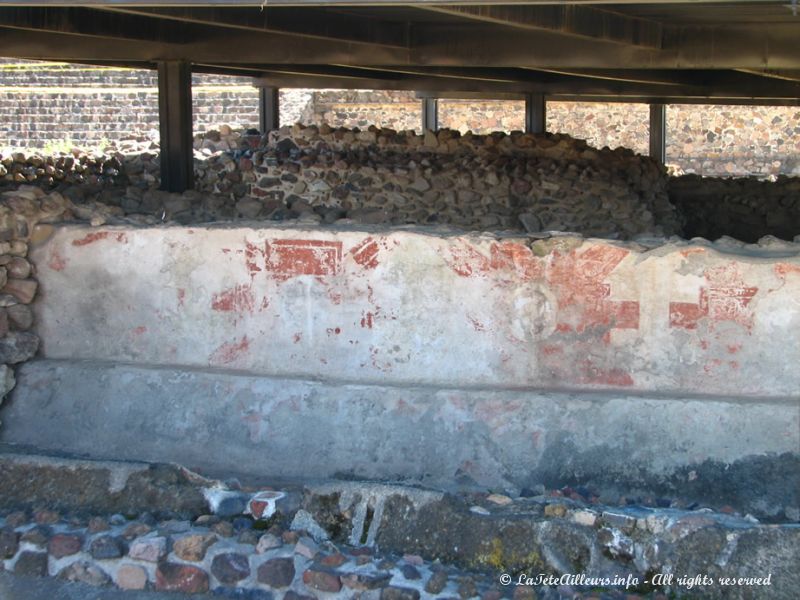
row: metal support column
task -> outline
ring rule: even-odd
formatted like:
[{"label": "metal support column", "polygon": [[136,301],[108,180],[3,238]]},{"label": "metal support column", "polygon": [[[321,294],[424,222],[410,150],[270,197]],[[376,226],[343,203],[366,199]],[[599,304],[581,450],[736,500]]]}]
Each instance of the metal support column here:
[{"label": "metal support column", "polygon": [[279,128],[280,124],[279,95],[279,88],[275,87],[259,87],[259,128],[262,135]]},{"label": "metal support column", "polygon": [[426,97],[422,99],[422,127],[423,131],[427,130],[438,131],[438,98]]},{"label": "metal support column", "polygon": [[158,61],[158,74],[161,163],[161,189],[170,192],[182,192],[193,187],[194,180],[193,165],[192,112],[191,79],[191,64],[184,61]]},{"label": "metal support column", "polygon": [[653,158],[664,164],[666,160],[666,105],[662,104],[650,104],[649,132],[649,155]]},{"label": "metal support column", "polygon": [[546,130],[546,102],[544,94],[538,93],[525,95],[525,133],[544,133]]}]

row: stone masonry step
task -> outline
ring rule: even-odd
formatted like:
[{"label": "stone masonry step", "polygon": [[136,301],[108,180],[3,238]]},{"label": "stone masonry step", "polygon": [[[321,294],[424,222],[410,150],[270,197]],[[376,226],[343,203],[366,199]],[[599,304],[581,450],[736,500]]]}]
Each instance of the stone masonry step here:
[{"label": "stone masonry step", "polygon": [[[450,493],[399,485],[337,480],[294,488],[213,481],[174,466],[115,464],[33,456],[5,456],[0,473],[7,473],[0,499],[0,565],[17,576],[55,576],[62,580],[129,589],[218,594],[230,598],[556,598],[565,593],[577,598],[622,597],[793,598],[800,581],[795,562],[800,550],[800,525],[764,525],[751,516],[713,510],[602,504],[585,489],[532,490],[510,495],[496,491]],[[24,510],[11,510],[23,500],[19,491],[14,502],[6,491],[24,487],[28,484],[32,500]],[[85,484],[86,502],[65,482],[70,472]],[[136,511],[129,496],[151,496],[147,510]],[[112,498],[102,507],[91,499],[103,492]],[[54,483],[44,489],[36,482],[47,477]],[[166,493],[153,501],[157,487]]]}]

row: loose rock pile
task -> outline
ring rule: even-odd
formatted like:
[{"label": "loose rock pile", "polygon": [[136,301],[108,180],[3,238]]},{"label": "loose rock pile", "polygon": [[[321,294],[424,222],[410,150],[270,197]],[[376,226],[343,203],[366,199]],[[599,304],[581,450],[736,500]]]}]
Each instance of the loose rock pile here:
[{"label": "loose rock pile", "polygon": [[779,177],[774,181],[767,181],[750,178],[735,179],[705,178],[694,175],[688,175],[671,179],[669,189],[670,198],[685,219],[685,232],[687,237],[699,236],[714,240],[726,234],[743,241],[752,242],[766,235],[771,235],[789,240],[800,234],[800,177]]},{"label": "loose rock pile", "polygon": [[[111,212],[147,222],[148,218],[189,223],[236,219],[300,220],[328,224],[344,219],[361,224],[412,225],[440,224],[468,230],[575,231],[591,236],[627,239],[643,233],[669,235],[679,232],[678,218],[666,194],[667,178],[662,168],[654,161],[625,150],[597,150],[567,135],[495,134],[479,136],[448,130],[418,134],[371,127],[366,131],[296,126],[261,136],[254,132],[213,131],[196,140],[195,169],[197,191],[179,196],[154,193],[159,180],[159,156],[149,151],[105,157],[60,157],[51,165],[39,157],[6,156],[6,181],[50,184],[83,182],[89,185],[61,189],[77,204],[94,200],[111,207]],[[73,171],[58,167],[70,163]]]},{"label": "loose rock pile", "polygon": [[113,183],[119,175],[125,156],[119,153],[109,156],[102,154],[85,153],[76,150],[71,154],[61,154],[57,156],[42,156],[38,154],[27,155],[21,152],[16,152],[6,156],[0,155],[0,181],[9,184],[41,184],[47,186],[54,186],[62,183],[75,184],[84,184]]}]

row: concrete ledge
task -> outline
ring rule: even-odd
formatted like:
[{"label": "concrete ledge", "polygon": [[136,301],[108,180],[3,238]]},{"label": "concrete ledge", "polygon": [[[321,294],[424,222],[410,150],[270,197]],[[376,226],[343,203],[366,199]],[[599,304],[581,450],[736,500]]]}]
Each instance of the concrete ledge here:
[{"label": "concrete ledge", "polygon": [[0,441],[102,458],[176,462],[206,473],[242,474],[301,479],[340,477],[418,482],[445,488],[457,482],[516,488],[541,483],[549,487],[582,484],[613,492],[667,494],[720,505],[726,504],[761,517],[782,520],[797,509],[800,474],[800,407],[796,401],[737,400],[682,397],[671,398],[615,393],[568,393],[337,384],[206,371],[62,360],[38,360],[19,368],[17,389],[0,411]]}]

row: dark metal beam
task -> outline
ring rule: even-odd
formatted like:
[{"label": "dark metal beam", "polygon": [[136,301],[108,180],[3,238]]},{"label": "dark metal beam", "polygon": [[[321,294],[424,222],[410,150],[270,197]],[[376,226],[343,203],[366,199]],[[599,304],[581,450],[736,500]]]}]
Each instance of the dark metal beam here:
[{"label": "dark metal beam", "polygon": [[271,32],[291,34],[304,37],[401,47],[407,46],[407,28],[405,24],[347,16],[337,12],[323,9],[308,9],[302,13],[302,18],[298,18],[298,12],[290,9],[252,8],[209,8],[195,7],[189,8],[173,7],[143,8],[121,7],[115,5],[102,7],[103,11],[139,16],[143,16],[181,23],[191,23],[234,30],[267,33]]},{"label": "dark metal beam", "polygon": [[667,134],[666,125],[666,106],[663,104],[651,104],[649,108],[649,155],[663,165],[666,161],[666,138]]},{"label": "dark metal beam", "polygon": [[800,82],[800,69],[769,70],[747,69],[737,69],[737,71],[751,75],[785,81]]},{"label": "dark metal beam", "polygon": [[673,86],[702,84],[695,71],[628,69],[539,69],[529,68],[529,70],[584,78],[628,83]]},{"label": "dark metal beam", "polygon": [[[680,104],[739,105],[765,105],[763,101],[757,100],[730,98],[687,98],[679,100],[631,95],[620,96],[560,94],[548,97],[548,102],[574,102],[635,103],[648,104],[658,102],[674,104]],[[417,98],[436,97],[440,99],[470,100],[488,100],[524,101],[527,94],[516,92],[500,92],[496,91],[478,92],[452,91],[433,91],[425,90],[416,92]],[[800,99],[775,99],[768,104],[779,106],[800,106]]]},{"label": "dark metal beam", "polygon": [[583,5],[566,5],[560,4],[548,6],[509,6],[487,5],[483,6],[463,5],[443,6],[437,5],[420,7],[426,10],[471,20],[530,31],[551,31],[575,37],[653,48],[661,48],[663,27],[660,23],[615,12]]},{"label": "dark metal beam", "polygon": [[800,100],[797,96],[777,97],[772,96],[748,97],[729,92],[696,91],[688,95],[684,90],[648,89],[640,87],[622,87],[612,92],[602,86],[588,86],[578,87],[566,82],[537,85],[533,82],[516,82],[503,84],[476,80],[445,79],[422,74],[414,75],[408,74],[370,78],[362,76],[354,77],[331,75],[322,76],[302,74],[298,68],[292,73],[277,71],[266,71],[259,81],[265,85],[273,85],[285,88],[315,88],[326,87],[339,88],[426,91],[421,95],[459,98],[477,94],[486,97],[513,97],[523,99],[525,94],[534,92],[545,93],[549,100],[580,100],[587,101],[665,103],[787,105],[800,105]]},{"label": "dark metal beam", "polygon": [[323,85],[316,87],[324,87],[325,78],[343,78],[357,80],[373,80],[377,79],[389,81],[395,81],[403,78],[406,74],[407,67],[399,67],[395,69],[341,65],[301,65],[262,65],[262,70],[280,74],[317,77]]},{"label": "dark metal beam", "polygon": [[480,92],[458,91],[441,91],[417,90],[415,96],[420,99],[428,97],[433,97],[441,99],[468,100],[494,100],[525,101],[527,94],[516,92]]},{"label": "dark metal beam", "polygon": [[687,97],[683,98],[669,97],[627,95],[619,96],[593,95],[577,95],[564,94],[552,97],[551,101],[572,102],[632,103],[647,104],[660,103],[674,105],[674,104],[699,105],[766,106],[800,106],[800,100],[783,98],[773,99],[752,99],[732,97]]},{"label": "dark metal beam", "polygon": [[[678,71],[673,75],[677,82],[668,86],[662,83],[638,82],[634,80],[613,80],[606,77],[596,78],[528,69],[439,67],[365,67],[338,65],[294,65],[290,67],[279,65],[261,65],[267,72],[302,78],[319,78],[318,83],[309,87],[324,87],[333,85],[328,79],[354,80],[351,86],[363,89],[378,80],[382,82],[379,89],[390,89],[394,86],[399,89],[514,93],[572,94],[613,95],[612,94],[678,98],[713,97],[739,97],[745,99],[800,98],[800,84],[789,81],[776,81],[734,72],[705,72]],[[659,72],[662,78],[668,77],[667,73]]]},{"label": "dark metal beam", "polygon": [[[80,61],[97,59],[125,61],[186,60],[195,63],[228,64],[256,64],[265,62],[291,64],[357,64],[365,66],[418,65],[555,69],[754,69],[767,70],[796,69],[800,61],[800,23],[772,24],[768,27],[744,25],[720,27],[680,27],[666,34],[662,50],[566,36],[548,31],[533,32],[481,24],[458,27],[452,24],[414,23],[410,27],[408,48],[302,37],[289,33],[232,32],[223,28],[187,23],[173,23],[142,17],[143,21],[130,21],[133,16],[115,15],[116,20],[109,19],[110,13],[88,9],[18,9],[0,8],[0,27],[10,28],[0,36],[0,54],[7,56]],[[43,17],[40,13],[54,10],[73,16]],[[103,13],[106,18],[98,21],[93,17]],[[132,41],[153,43],[125,44]]]},{"label": "dark metal beam", "polygon": [[546,130],[546,100],[544,94],[527,94],[525,97],[525,132],[530,133],[544,133]]},{"label": "dark metal beam", "polygon": [[[127,61],[185,60],[194,63],[223,63],[231,65],[262,62],[266,56],[272,63],[334,63],[358,57],[368,62],[402,64],[409,62],[409,50],[401,48],[341,40],[310,38],[287,32],[232,31],[221,27],[171,21],[142,16],[121,14],[85,8],[45,9],[0,7],[0,56],[82,61],[97,59]],[[230,51],[233,43],[237,51]]]},{"label": "dark metal beam", "polygon": [[423,131],[429,130],[436,131],[439,129],[438,118],[438,99],[434,97],[425,97],[421,99],[422,115],[422,120],[421,125]]},{"label": "dark metal beam", "polygon": [[196,28],[176,27],[147,17],[131,16],[125,19],[96,10],[79,7],[57,8],[37,8],[3,7],[0,10],[0,26],[26,31],[45,32],[95,38],[131,40],[151,42],[160,42],[167,38],[174,44],[181,44],[200,37],[209,30],[201,31]]},{"label": "dark metal beam", "polygon": [[259,126],[261,135],[280,128],[280,90],[276,87],[259,87]]},{"label": "dark metal beam", "polygon": [[411,49],[413,62],[426,65],[499,66],[557,69],[603,69],[616,68],[639,69],[796,69],[800,61],[800,20],[796,22],[771,24],[767,27],[754,24],[706,27],[676,27],[665,32],[663,46],[658,49],[571,37],[548,31],[532,32],[509,28],[500,31],[490,24],[458,28],[451,23],[433,23],[417,24],[412,30]]},{"label": "dark metal beam", "polygon": [[254,67],[239,65],[222,65],[197,63],[193,63],[192,68],[193,73],[198,73],[224,75],[256,78],[261,76],[262,70]]},{"label": "dark metal beam", "polygon": [[193,187],[194,180],[193,165],[192,110],[191,85],[191,64],[181,61],[164,61],[158,63],[159,109],[160,133],[161,189],[171,192],[182,192]]},{"label": "dark metal beam", "polygon": [[[414,4],[400,0],[269,0],[270,6],[294,6],[298,7],[321,6],[392,6]],[[264,5],[264,0],[168,0],[168,4],[172,6],[221,7],[252,7],[259,8]],[[697,5],[699,0],[597,0],[580,0],[581,4],[594,5],[658,4],[675,5]],[[577,0],[459,0],[459,4],[496,5],[547,5],[573,3]],[[140,6],[151,7],[157,4],[156,0],[81,0],[81,5],[92,6],[114,5],[123,6]],[[77,0],[0,0],[0,5],[4,4],[34,6],[74,6]],[[750,4],[754,2],[775,3],[768,0],[702,0],[706,4],[732,4],[745,3]],[[425,5],[453,5],[453,0],[424,0]]]}]

